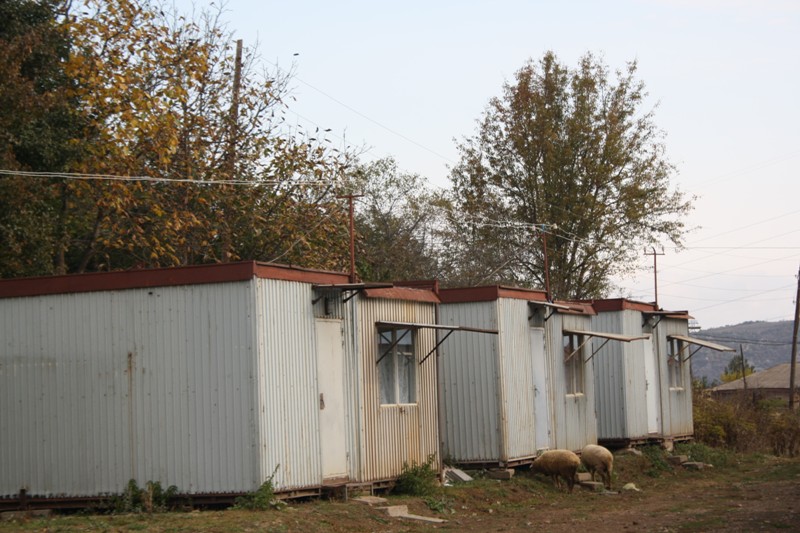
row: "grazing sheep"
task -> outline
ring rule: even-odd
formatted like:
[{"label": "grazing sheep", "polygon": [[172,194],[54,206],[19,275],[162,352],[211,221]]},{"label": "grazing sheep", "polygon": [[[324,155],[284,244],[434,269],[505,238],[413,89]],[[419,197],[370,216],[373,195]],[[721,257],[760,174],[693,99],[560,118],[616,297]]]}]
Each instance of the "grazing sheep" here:
[{"label": "grazing sheep", "polygon": [[567,484],[570,494],[573,489],[575,481],[575,476],[580,463],[580,459],[576,454],[568,450],[558,449],[556,450],[549,450],[544,452],[534,460],[530,467],[533,472],[548,475],[552,478],[556,487],[560,489],[561,485],[559,477],[564,479]]},{"label": "grazing sheep", "polygon": [[609,450],[602,446],[590,444],[581,449],[581,461],[592,476],[593,482],[597,472],[601,477],[607,490],[611,490],[611,476],[613,469],[613,455]]}]

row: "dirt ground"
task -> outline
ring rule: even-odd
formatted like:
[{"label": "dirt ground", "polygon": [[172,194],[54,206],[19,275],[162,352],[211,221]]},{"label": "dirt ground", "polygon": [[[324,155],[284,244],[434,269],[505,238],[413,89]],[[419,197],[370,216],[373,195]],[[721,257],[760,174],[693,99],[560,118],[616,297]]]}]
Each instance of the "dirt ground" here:
[{"label": "dirt ground", "polygon": [[[511,480],[501,481],[485,479],[442,489],[434,496],[426,498],[388,495],[388,505],[408,505],[411,513],[444,519],[446,523],[436,524],[389,517],[384,510],[353,501],[315,500],[291,503],[283,509],[259,512],[235,510],[178,512],[148,515],[102,515],[80,514],[42,518],[20,517],[0,521],[0,531],[199,531],[334,532],[503,531],[590,532],[755,531],[800,531],[800,459],[783,459],[767,456],[732,457],[722,466],[707,467],[698,471],[677,467],[653,468],[645,457],[621,456],[616,458],[613,492],[600,493],[578,488],[571,494],[556,490],[549,480],[520,471]],[[626,483],[634,483],[640,491],[619,491]]]}]

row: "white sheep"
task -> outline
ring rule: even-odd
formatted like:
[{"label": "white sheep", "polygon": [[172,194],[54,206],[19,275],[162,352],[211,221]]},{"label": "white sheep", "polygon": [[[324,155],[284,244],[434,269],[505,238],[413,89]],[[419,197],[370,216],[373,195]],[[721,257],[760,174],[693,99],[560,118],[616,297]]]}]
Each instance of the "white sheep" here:
[{"label": "white sheep", "polygon": [[582,448],[580,460],[591,474],[593,482],[595,479],[595,473],[598,473],[601,477],[607,490],[611,490],[611,477],[613,469],[613,455],[609,450],[602,446],[590,444]]},{"label": "white sheep", "polygon": [[566,481],[570,494],[572,492],[575,481],[576,472],[580,464],[580,460],[578,456],[571,451],[562,449],[550,450],[544,452],[534,460],[530,467],[533,472],[549,475],[557,488],[561,488],[560,477]]}]

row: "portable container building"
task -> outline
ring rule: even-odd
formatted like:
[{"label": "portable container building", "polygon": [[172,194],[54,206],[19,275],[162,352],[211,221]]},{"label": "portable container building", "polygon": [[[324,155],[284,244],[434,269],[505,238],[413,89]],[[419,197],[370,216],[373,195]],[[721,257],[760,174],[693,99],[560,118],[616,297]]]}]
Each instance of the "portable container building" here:
[{"label": "portable container building", "polygon": [[599,441],[611,446],[650,441],[671,441],[685,439],[693,435],[692,396],[690,361],[693,354],[692,345],[723,351],[734,351],[727,347],[688,336],[689,313],[685,311],[662,311],[654,304],[622,299],[609,299],[593,301],[596,314],[593,318],[593,330],[633,336],[644,335],[644,339],[626,344],[614,343],[601,347],[594,357],[595,375],[595,391]]},{"label": "portable container building", "polygon": [[272,475],[276,491],[299,495],[317,493],[325,486],[383,482],[399,475],[405,462],[422,462],[438,452],[435,360],[418,364],[433,347],[437,298],[433,291],[349,282],[347,275],[252,262],[226,264],[0,281],[0,505],[11,506],[24,497],[29,505],[41,498],[75,501],[121,492],[131,478],[142,487],[148,480],[177,486],[181,493],[215,498],[253,491]]},{"label": "portable container building", "polygon": [[591,331],[592,306],[584,303],[570,302],[549,303],[545,291],[497,286],[440,289],[440,324],[455,324],[497,330],[497,335],[464,334],[444,341],[439,352],[440,423],[442,455],[458,463],[507,466],[529,462],[542,450],[552,448],[579,450],[586,444],[596,442],[596,429],[593,368],[591,362],[591,338],[600,336],[629,341],[633,339],[618,335],[608,335]]}]

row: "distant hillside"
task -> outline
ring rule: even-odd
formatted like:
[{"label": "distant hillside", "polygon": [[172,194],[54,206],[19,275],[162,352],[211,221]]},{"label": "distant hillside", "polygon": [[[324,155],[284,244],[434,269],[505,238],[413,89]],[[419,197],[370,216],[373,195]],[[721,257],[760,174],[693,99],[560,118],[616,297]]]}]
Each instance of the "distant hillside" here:
[{"label": "distant hillside", "polygon": [[[737,325],[691,331],[692,336],[725,345],[738,350],[741,343],[746,360],[755,367],[757,371],[764,370],[781,363],[790,362],[793,321],[760,322],[745,322]],[[709,382],[718,380],[733,354],[728,352],[717,352],[707,349],[701,349],[691,359],[693,377],[700,380],[704,375]]]}]

